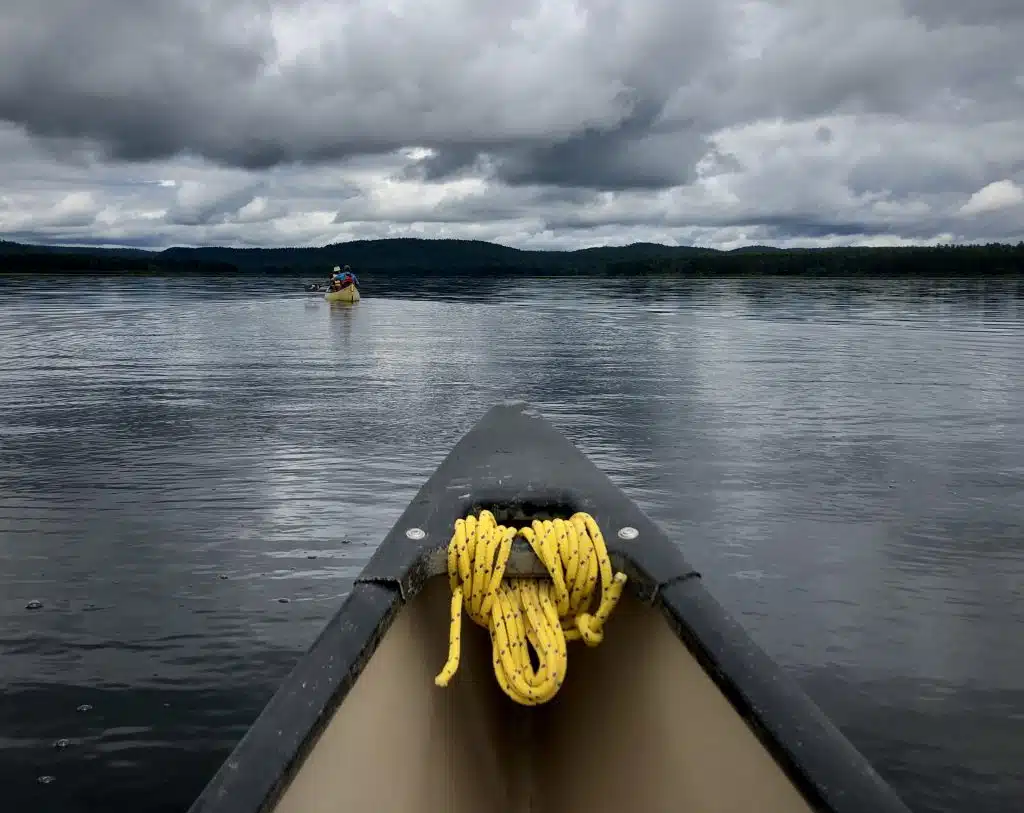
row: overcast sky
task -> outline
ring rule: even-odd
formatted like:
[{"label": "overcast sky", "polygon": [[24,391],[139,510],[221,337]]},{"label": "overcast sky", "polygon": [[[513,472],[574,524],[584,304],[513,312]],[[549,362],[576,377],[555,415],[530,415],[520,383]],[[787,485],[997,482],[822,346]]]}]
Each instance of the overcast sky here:
[{"label": "overcast sky", "polygon": [[0,238],[35,242],[141,245],[307,245],[386,236],[472,237],[523,247],[561,248],[646,241],[715,246],[935,243],[1024,239],[1024,0],[214,0],[1,0],[0,5]]}]

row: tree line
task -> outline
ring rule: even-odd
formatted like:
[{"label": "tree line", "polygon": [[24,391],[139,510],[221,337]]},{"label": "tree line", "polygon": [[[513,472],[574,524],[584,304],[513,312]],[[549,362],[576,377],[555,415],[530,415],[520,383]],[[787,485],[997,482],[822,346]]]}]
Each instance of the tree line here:
[{"label": "tree line", "polygon": [[259,274],[325,277],[332,266],[349,264],[361,275],[403,276],[428,274],[432,277],[474,274],[493,276],[550,275],[606,275],[618,277],[759,277],[782,276],[844,277],[913,277],[1024,276],[1024,244],[950,245],[931,247],[794,249],[750,247],[728,251],[647,244],[566,251],[526,251],[481,241],[405,239],[362,241],[311,248],[241,249],[226,247],[190,248],[176,247],[157,252],[139,249],[47,247],[0,241],[0,273],[47,275],[76,274],[188,274],[211,275]]}]

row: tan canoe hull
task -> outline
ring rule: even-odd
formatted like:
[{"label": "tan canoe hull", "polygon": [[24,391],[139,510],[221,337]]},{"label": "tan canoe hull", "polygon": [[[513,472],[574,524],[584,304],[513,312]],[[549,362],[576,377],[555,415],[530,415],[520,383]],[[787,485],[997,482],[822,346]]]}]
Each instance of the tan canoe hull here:
[{"label": "tan canoe hull", "polygon": [[[709,594],[677,545],[557,430],[520,404],[494,407],[455,447],[386,536],[337,613],[191,808],[191,813],[607,813],[806,813],[910,813],[895,793],[789,677],[763,653]],[[625,594],[604,628],[604,640],[595,647],[569,643],[567,680],[549,703],[521,707],[502,692],[494,675],[488,631],[463,618],[461,666],[449,686],[440,689],[433,680],[447,658],[450,590],[444,567],[454,520],[486,506],[506,526],[586,510],[602,528],[613,565],[628,575]],[[542,570],[528,547],[514,549],[507,575],[538,576]]]},{"label": "tan canoe hull", "polygon": [[324,298],[327,302],[336,303],[354,303],[359,302],[361,298],[357,288],[354,284],[346,287],[338,291],[329,291],[325,293]]}]

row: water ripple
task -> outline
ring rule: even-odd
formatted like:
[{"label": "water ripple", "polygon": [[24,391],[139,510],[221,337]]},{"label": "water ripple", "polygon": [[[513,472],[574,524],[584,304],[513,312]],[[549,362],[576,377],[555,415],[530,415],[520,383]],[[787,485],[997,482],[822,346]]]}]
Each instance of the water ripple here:
[{"label": "water ripple", "polygon": [[381,538],[452,444],[493,404],[511,397],[530,399],[673,535],[719,597],[771,654],[792,670],[918,811],[1003,811],[1022,795],[1024,631],[1024,378],[1024,292],[1016,281],[879,282],[875,281],[493,280],[486,294],[468,281],[379,282],[356,308],[333,308],[296,290],[295,280],[265,280],[254,293],[232,279],[82,280],[75,299],[59,299],[14,279],[0,279],[0,772],[12,811],[184,810],[342,600]]}]

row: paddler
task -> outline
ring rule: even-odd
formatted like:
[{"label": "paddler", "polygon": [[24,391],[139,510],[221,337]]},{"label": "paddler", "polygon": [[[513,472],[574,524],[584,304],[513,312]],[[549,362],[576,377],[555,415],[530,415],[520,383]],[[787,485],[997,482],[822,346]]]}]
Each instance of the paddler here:
[{"label": "paddler", "polygon": [[334,275],[332,279],[332,283],[337,283],[338,289],[342,289],[351,284],[359,284],[355,275],[351,270],[350,266],[346,265],[343,269],[335,266],[334,271]]}]

